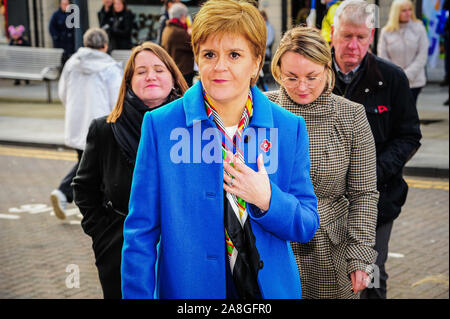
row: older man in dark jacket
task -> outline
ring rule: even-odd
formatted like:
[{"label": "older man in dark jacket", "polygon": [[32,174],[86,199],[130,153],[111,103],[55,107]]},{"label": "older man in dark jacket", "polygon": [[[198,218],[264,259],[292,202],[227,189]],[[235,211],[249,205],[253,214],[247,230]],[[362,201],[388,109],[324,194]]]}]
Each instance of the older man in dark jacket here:
[{"label": "older man in dark jacket", "polygon": [[184,4],[180,3],[174,3],[169,10],[169,19],[166,23],[166,26],[162,33],[161,45],[170,55],[174,60],[184,77],[188,85],[191,86],[194,75],[194,57],[191,45],[191,36],[188,30],[187,22],[188,10]]},{"label": "older man in dark jacket", "polygon": [[409,88],[408,80],[402,69],[368,52],[369,47],[372,42],[374,34],[374,25],[369,24],[373,21],[367,2],[360,0],[345,0],[336,11],[334,23],[332,30],[333,60],[333,67],[336,77],[336,84],[333,92],[365,106],[366,114],[372,130],[376,144],[377,160],[377,183],[380,194],[378,206],[378,218],[375,249],[378,253],[376,264],[379,269],[379,278],[374,282],[380,285],[365,289],[362,294],[361,298],[386,298],[386,281],[388,277],[384,265],[387,259],[388,251],[388,244],[394,220],[399,214],[407,196],[408,187],[402,176],[402,170],[408,160],[413,156],[420,146],[421,133],[417,110]]}]

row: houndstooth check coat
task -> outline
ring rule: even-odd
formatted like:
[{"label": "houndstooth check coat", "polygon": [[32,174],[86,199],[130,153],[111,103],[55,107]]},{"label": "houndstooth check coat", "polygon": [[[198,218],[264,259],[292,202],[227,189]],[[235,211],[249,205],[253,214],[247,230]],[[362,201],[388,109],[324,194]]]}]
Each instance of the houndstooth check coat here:
[{"label": "houndstooth check coat", "polygon": [[299,105],[289,97],[284,88],[280,90],[266,93],[269,99],[295,114],[300,115],[305,119],[310,142],[309,146],[311,165],[310,174],[318,201],[318,209],[320,220],[320,226],[312,240],[307,243],[291,243],[298,267],[302,284],[303,298],[360,298],[352,292],[350,275],[354,270],[372,271],[370,265],[375,262],[377,254],[374,249],[377,212],[378,192],[376,188],[376,154],[374,140],[363,106],[331,93],[330,88],[308,105]]}]

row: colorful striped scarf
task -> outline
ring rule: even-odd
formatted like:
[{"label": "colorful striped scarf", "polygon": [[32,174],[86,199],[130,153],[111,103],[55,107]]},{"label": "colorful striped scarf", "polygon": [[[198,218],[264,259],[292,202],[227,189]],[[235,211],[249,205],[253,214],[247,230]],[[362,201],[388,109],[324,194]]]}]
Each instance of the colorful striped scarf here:
[{"label": "colorful striped scarf", "polygon": [[[257,281],[260,257],[255,242],[255,238],[252,231],[250,221],[248,217],[247,204],[243,199],[224,191],[224,196],[225,210],[224,214],[225,234],[226,252],[228,256],[231,273],[233,278],[234,286],[239,297],[243,299],[256,299],[261,298],[259,287]],[[253,113],[253,107],[251,91],[250,92],[234,137],[230,137],[218,113],[214,107],[210,99],[204,91],[205,106],[208,117],[215,123],[222,137],[222,151],[223,159],[232,165],[231,160],[227,155],[228,151],[238,155],[239,160],[244,164],[243,142],[242,138],[244,129],[248,126]]]}]

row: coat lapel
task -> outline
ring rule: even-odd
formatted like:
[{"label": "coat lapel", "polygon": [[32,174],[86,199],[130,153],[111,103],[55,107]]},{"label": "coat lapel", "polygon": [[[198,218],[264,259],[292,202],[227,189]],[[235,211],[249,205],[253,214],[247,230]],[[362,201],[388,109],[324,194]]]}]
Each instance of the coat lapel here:
[{"label": "coat lapel", "polygon": [[330,104],[328,96],[332,92],[324,92],[317,100],[310,104],[306,105],[300,105],[294,102],[288,95],[285,90],[281,88],[275,95],[271,94],[277,103],[291,112],[304,118],[306,123],[309,141],[309,148],[311,164],[310,173],[311,179],[315,185],[316,183],[316,178],[322,162],[322,159],[327,152],[327,147],[332,129],[335,121],[334,108],[334,104]]}]

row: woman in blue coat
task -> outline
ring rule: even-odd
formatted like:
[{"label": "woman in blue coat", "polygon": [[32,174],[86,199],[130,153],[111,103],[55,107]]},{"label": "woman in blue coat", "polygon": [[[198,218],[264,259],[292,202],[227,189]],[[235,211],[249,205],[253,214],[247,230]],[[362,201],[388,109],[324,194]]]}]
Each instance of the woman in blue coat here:
[{"label": "woman in blue coat", "polygon": [[269,101],[255,86],[264,58],[266,32],[264,20],[254,6],[244,1],[228,0],[209,0],[201,8],[193,22],[192,43],[196,61],[199,67],[200,80],[185,93],[184,97],[146,115],[144,119],[131,190],[128,216],[125,221],[122,257],[122,292],[124,298],[174,298],[187,299],[210,298],[250,299],[269,298],[301,298],[300,279],[289,241],[306,242],[312,238],[319,225],[317,201],[310,178],[309,169],[308,137],[304,120]]}]

